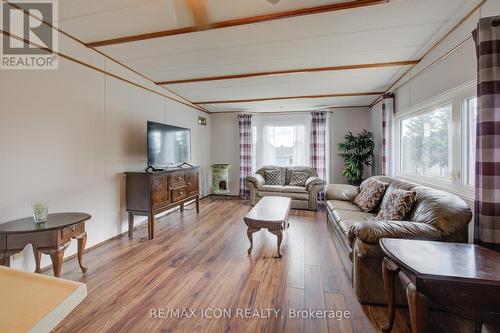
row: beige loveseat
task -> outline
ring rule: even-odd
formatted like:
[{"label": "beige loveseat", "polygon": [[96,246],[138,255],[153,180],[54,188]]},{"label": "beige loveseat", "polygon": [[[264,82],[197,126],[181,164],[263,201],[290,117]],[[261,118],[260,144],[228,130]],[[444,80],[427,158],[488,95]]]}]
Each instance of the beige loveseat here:
[{"label": "beige loveseat", "polygon": [[[347,273],[351,277],[356,296],[360,302],[367,304],[386,304],[381,267],[383,254],[378,242],[382,238],[400,238],[447,241],[452,242],[468,242],[468,225],[472,217],[471,210],[463,200],[452,194],[398,179],[389,177],[375,176],[376,179],[390,184],[385,195],[395,188],[417,192],[417,200],[405,221],[379,221],[374,219],[378,210],[370,213],[363,212],[352,201],[366,184],[366,180],[358,187],[347,185],[327,185],[326,192],[328,224],[335,244]],[[397,303],[402,304],[406,303],[402,288],[398,282],[397,287]]]},{"label": "beige loveseat", "polygon": [[[250,191],[250,204],[255,205],[263,196],[277,196],[288,197],[292,199],[292,208],[296,209],[317,210],[317,196],[324,188],[324,182],[319,178],[317,173],[313,168],[307,167],[293,167],[265,166],[246,178],[247,185]],[[306,181],[304,186],[293,186],[289,185],[292,170],[299,171],[304,171],[309,173],[309,177]],[[281,181],[280,185],[266,185],[265,180],[265,170],[280,170],[280,175]]]}]

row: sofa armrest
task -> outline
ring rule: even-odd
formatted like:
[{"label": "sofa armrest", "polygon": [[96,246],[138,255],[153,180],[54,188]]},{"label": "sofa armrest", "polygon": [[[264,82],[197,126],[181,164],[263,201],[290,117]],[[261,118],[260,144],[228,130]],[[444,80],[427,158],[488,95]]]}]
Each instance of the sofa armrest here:
[{"label": "sofa armrest", "polygon": [[246,177],[247,182],[253,183],[256,187],[259,187],[265,184],[265,180],[264,179],[261,175],[257,174],[253,174]]},{"label": "sofa armrest", "polygon": [[414,239],[437,240],[441,239],[444,236],[441,230],[429,224],[406,221],[363,221],[355,224],[351,226],[348,232],[348,237],[349,243],[352,247],[355,240],[357,238],[365,242],[373,244],[378,244],[378,240],[382,238],[399,238]]},{"label": "sofa armrest", "polygon": [[318,177],[310,177],[306,180],[305,184],[306,190],[309,191],[315,185],[324,185],[324,181],[322,180]]},{"label": "sofa armrest", "polygon": [[350,185],[342,184],[331,184],[326,186],[326,200],[336,200],[349,201],[353,201],[360,192],[359,187]]}]

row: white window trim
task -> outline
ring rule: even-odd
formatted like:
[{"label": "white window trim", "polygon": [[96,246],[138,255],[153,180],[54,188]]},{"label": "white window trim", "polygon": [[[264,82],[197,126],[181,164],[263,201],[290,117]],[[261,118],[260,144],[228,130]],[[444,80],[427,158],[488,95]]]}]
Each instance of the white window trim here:
[{"label": "white window trim", "polygon": [[[464,138],[462,131],[463,101],[477,94],[476,87],[476,81],[472,81],[468,83],[428,100],[410,107],[395,114],[393,123],[394,131],[394,137],[392,150],[394,154],[395,172],[396,177],[415,182],[423,185],[450,192],[468,200],[474,199],[474,187],[470,186],[464,185],[461,178],[464,169],[462,145]],[[450,180],[427,176],[404,173],[401,170],[400,138],[401,130],[401,122],[406,119],[449,105],[452,105],[452,170],[452,176]]]}]

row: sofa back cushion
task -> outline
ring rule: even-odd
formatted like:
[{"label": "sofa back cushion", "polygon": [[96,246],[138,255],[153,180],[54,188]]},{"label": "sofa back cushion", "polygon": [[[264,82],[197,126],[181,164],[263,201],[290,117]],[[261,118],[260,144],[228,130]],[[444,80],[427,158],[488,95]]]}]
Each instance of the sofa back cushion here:
[{"label": "sofa back cushion", "polygon": [[318,175],[315,169],[311,168],[312,167],[300,166],[297,166],[293,167],[288,167],[286,168],[286,172],[285,185],[289,185],[291,180],[292,172],[293,171],[303,172],[308,173],[309,177],[317,177]]},{"label": "sofa back cushion", "polygon": [[[394,189],[398,189],[416,192],[416,200],[407,216],[405,220],[433,225],[448,235],[464,230],[471,220],[472,216],[471,210],[465,201],[453,194],[400,179],[383,176],[376,176],[371,177],[390,184],[386,193],[390,193]],[[367,186],[367,182],[369,178],[360,185],[361,190]]]},{"label": "sofa back cushion", "polygon": [[278,166],[267,165],[260,168],[256,171],[256,173],[261,175],[265,180],[266,178],[266,171],[279,170],[280,174],[280,183],[277,185],[281,185],[284,186],[285,184],[286,172],[286,168]]}]

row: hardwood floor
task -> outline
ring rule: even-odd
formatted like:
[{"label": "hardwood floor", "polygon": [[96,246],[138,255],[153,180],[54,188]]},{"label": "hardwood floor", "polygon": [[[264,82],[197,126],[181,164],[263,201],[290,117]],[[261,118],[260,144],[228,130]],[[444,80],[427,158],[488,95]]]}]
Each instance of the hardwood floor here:
[{"label": "hardwood floor", "polygon": [[[276,259],[276,237],[264,230],[254,234],[254,246],[251,258],[247,256],[248,241],[242,217],[252,208],[243,201],[232,199],[208,199],[200,201],[201,214],[197,215],[193,206],[187,206],[183,213],[176,212],[161,218],[157,225],[157,235],[149,242],[145,225],[139,227],[130,241],[126,235],[115,239],[87,252],[84,258],[89,267],[87,273],[82,275],[76,260],[72,259],[63,265],[62,277],[87,283],[88,297],[56,328],[55,332],[355,332],[378,332],[378,325],[385,319],[385,307],[361,306],[356,299],[327,230],[324,213],[291,210],[290,227],[285,233],[282,247],[283,259]],[[338,310],[350,312],[349,319],[288,318],[289,310],[310,308],[316,310]],[[160,316],[160,309],[193,309],[197,318],[174,318],[163,313],[163,318],[151,317],[151,311]],[[394,332],[410,332],[407,310],[397,310]],[[433,321],[432,332],[466,332],[470,327],[450,324],[441,327],[443,320]],[[237,309],[253,309],[270,318],[239,318]],[[203,310],[205,315],[219,315],[217,308],[231,310],[224,318],[201,318]],[[276,318],[273,311],[280,311]]]}]

